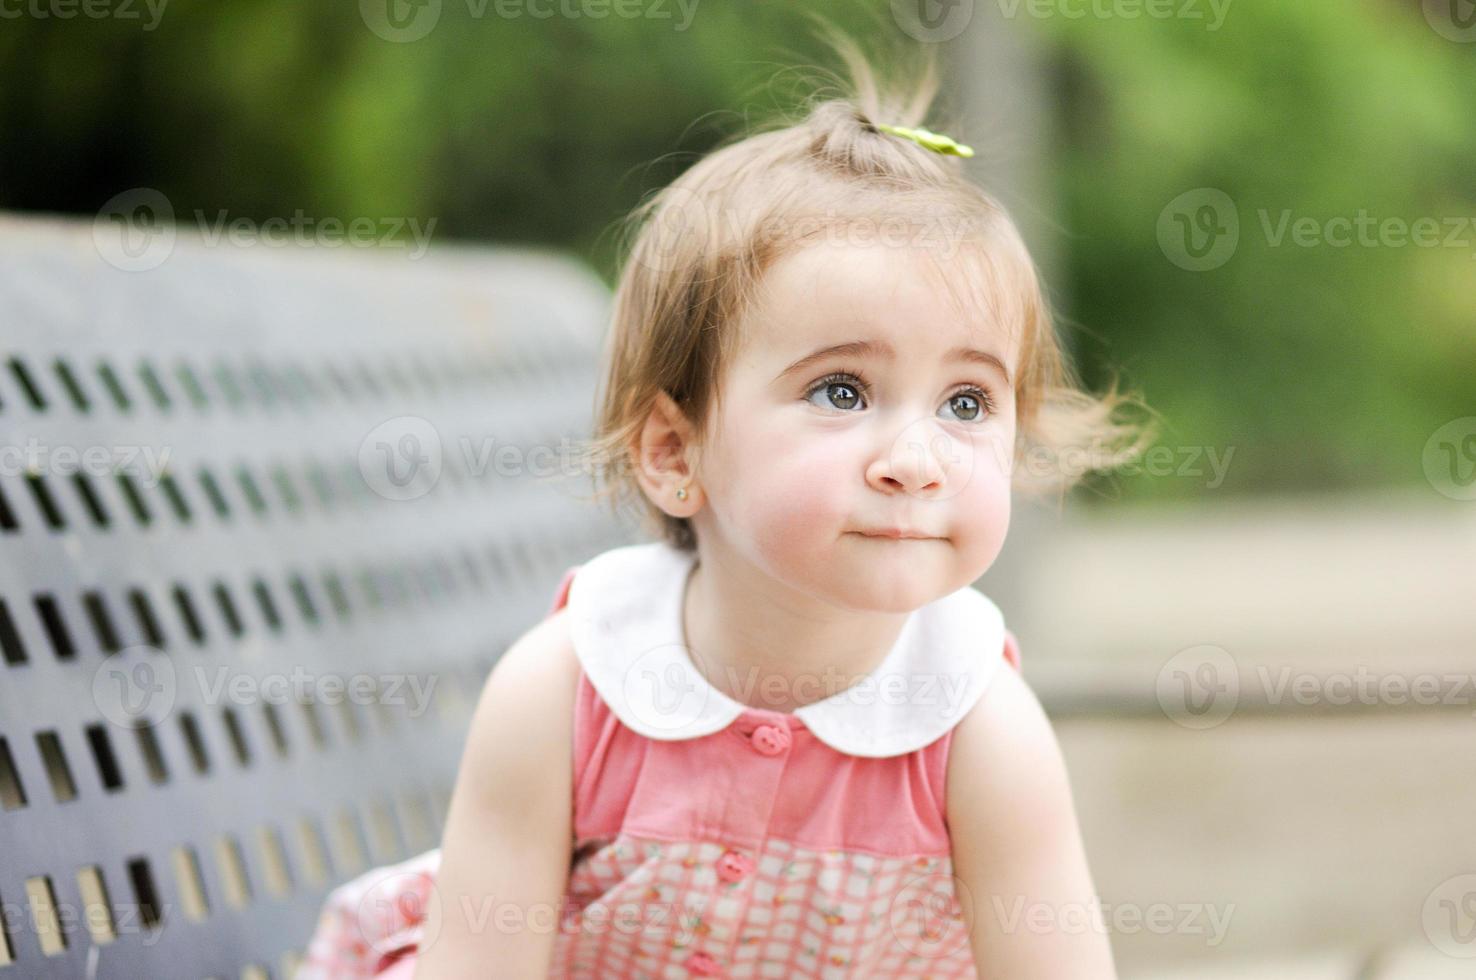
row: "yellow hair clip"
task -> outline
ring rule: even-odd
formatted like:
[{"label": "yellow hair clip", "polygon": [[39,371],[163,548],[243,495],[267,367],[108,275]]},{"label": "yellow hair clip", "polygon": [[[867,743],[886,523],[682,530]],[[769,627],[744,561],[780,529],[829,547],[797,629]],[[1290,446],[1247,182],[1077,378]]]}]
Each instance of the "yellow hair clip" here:
[{"label": "yellow hair clip", "polygon": [[944,155],[955,155],[963,157],[972,157],[975,153],[971,147],[956,142],[950,137],[921,128],[911,128],[891,125],[883,123],[874,123],[877,129],[913,140],[925,148]]}]

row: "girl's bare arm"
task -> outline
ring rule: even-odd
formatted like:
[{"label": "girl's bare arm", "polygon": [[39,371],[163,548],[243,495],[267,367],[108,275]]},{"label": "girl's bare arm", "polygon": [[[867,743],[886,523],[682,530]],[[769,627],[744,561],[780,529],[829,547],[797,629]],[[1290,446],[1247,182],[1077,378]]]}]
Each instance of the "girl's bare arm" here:
[{"label": "girl's bare arm", "polygon": [[572,730],[578,666],[569,638],[566,613],[561,609],[532,628],[503,654],[488,677],[471,722],[442,840],[436,894],[427,913],[426,938],[418,957],[415,980],[461,980],[468,977],[544,978],[549,971],[561,901],[566,887],[571,854]]},{"label": "girl's bare arm", "polygon": [[1101,921],[1065,767],[1054,732],[1034,693],[1014,669],[1002,665],[989,690],[956,728],[949,753],[946,804],[956,879],[978,973],[987,977],[1070,977],[1076,980],[1115,980],[1110,941]]}]

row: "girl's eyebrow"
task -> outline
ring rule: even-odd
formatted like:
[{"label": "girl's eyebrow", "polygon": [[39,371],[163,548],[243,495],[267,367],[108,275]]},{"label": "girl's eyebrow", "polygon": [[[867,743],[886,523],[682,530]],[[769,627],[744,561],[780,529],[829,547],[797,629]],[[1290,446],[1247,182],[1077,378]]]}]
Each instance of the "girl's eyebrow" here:
[{"label": "girl's eyebrow", "polygon": [[[779,374],[776,380],[782,379],[828,357],[838,356],[894,358],[895,351],[890,344],[883,340],[874,341],[860,340],[823,347],[804,356],[792,363]],[[1002,376],[1007,384],[1013,384],[1009,369],[1001,358],[991,352],[965,346],[952,348],[944,356],[946,360],[961,360],[994,367]]]}]

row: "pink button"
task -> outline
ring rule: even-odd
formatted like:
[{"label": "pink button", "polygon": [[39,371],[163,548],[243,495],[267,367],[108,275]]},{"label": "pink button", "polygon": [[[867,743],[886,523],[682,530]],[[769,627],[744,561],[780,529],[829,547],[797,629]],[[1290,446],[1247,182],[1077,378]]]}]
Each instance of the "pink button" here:
[{"label": "pink button", "polygon": [[788,749],[791,739],[790,734],[786,728],[765,724],[761,724],[754,729],[750,737],[751,743],[757,751],[764,755],[773,756],[780,754]]},{"label": "pink button", "polygon": [[727,851],[717,860],[717,875],[724,881],[729,883],[739,881],[754,871],[753,861],[744,854],[734,851]]},{"label": "pink button", "polygon": [[703,951],[697,951],[687,958],[685,965],[693,973],[704,976],[719,976],[722,972],[722,967],[714,957]]},{"label": "pink button", "polygon": [[790,730],[777,725],[761,725],[753,731],[753,735],[748,736],[748,741],[753,742],[754,750],[759,751],[767,756],[777,756],[790,746]]}]

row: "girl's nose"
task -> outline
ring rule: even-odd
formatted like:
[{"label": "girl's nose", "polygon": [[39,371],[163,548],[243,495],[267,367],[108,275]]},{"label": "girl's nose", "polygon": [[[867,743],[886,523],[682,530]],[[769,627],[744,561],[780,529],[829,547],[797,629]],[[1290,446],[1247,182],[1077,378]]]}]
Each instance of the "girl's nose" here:
[{"label": "girl's nose", "polygon": [[941,492],[949,471],[949,463],[958,451],[952,440],[928,420],[911,423],[897,435],[868,466],[867,481],[876,489],[890,493],[905,492],[910,494],[931,496]]}]

